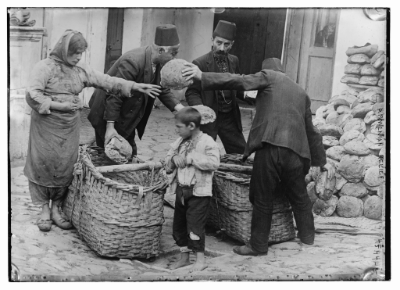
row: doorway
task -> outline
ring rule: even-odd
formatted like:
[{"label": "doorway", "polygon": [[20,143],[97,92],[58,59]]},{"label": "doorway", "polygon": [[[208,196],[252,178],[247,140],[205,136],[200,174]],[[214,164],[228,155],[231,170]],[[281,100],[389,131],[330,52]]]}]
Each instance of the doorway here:
[{"label": "doorway", "polygon": [[284,34],[287,9],[244,8],[230,8],[219,14],[215,13],[213,31],[220,20],[223,20],[235,23],[237,28],[235,42],[230,52],[238,57],[242,74],[252,74],[261,70],[263,60],[270,57],[281,58],[284,40]]},{"label": "doorway", "polygon": [[340,10],[338,9],[290,9],[288,15],[287,29],[283,62],[287,75],[307,92],[311,100],[311,109],[313,113],[321,106],[326,104],[331,97],[333,76],[333,72],[336,48],[336,31]]},{"label": "doorway", "polygon": [[123,31],[124,13],[124,9],[118,8],[109,8],[107,31],[106,53],[105,62],[105,67],[104,72],[106,73],[120,56],[122,55],[122,47]]}]

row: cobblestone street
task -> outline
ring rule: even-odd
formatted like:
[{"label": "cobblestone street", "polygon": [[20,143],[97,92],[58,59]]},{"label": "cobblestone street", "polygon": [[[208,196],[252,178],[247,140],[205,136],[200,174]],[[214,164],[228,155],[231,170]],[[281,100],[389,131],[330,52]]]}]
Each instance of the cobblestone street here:
[{"label": "cobblestone street", "polygon": [[[240,244],[230,239],[222,239],[210,231],[206,238],[206,258],[208,267],[200,272],[189,273],[187,267],[172,271],[165,267],[180,253],[172,238],[172,225],[173,209],[168,206],[164,207],[165,222],[162,231],[160,256],[153,261],[105,258],[97,256],[80,238],[76,229],[65,231],[53,225],[51,231],[47,233],[39,231],[35,223],[41,210],[31,204],[27,180],[23,174],[23,166],[19,164],[12,164],[11,173],[11,233],[11,261],[19,268],[21,281],[123,281],[184,280],[355,280],[361,280],[366,269],[375,266],[377,241],[383,230],[382,221],[375,221],[364,218],[348,219],[336,217],[330,218],[315,217],[317,234],[314,246],[304,247],[297,239],[271,246],[267,256],[247,257],[237,255],[232,252],[232,247]],[[173,116],[165,107],[154,109],[142,140],[137,139],[139,158],[145,161],[163,159],[170,145],[177,137],[175,133]],[[81,134],[82,141],[94,140],[94,131],[83,115]],[[242,109],[243,125],[246,139],[251,125],[251,111]],[[353,230],[350,235],[346,233],[346,227]],[[337,227],[333,228],[334,223],[339,223]]]}]

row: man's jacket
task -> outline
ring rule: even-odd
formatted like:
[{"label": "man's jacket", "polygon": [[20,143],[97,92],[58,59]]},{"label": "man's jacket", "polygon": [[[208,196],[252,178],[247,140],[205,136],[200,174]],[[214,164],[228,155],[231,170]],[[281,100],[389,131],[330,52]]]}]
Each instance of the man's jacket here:
[{"label": "man's jacket", "polygon": [[289,148],[302,157],[311,160],[311,166],[322,166],[326,164],[326,156],[322,141],[322,137],[318,130],[313,126],[310,106],[311,102],[306,92],[288,77],[282,73],[270,70],[264,70],[252,75],[236,75],[225,73],[202,73],[201,85],[203,90],[231,89],[242,90],[258,90],[256,101],[256,113],[249,136],[244,155],[246,157],[263,146],[263,142],[278,146]]},{"label": "man's jacket", "polygon": [[[209,107],[213,109],[218,116],[218,98],[217,91],[209,90],[211,91],[205,91],[201,88],[199,83],[196,82],[188,88],[185,94],[186,100],[190,106],[199,105],[204,105]],[[192,63],[199,67],[202,72],[220,72],[219,68],[214,59],[212,51],[194,60]],[[241,117],[239,107],[236,101],[236,97],[243,100],[244,98],[244,92],[241,90],[238,91],[228,87],[226,87],[226,90],[231,90],[232,102],[232,112],[235,116],[235,120],[240,131],[242,128]],[[240,72],[239,61],[237,57],[228,53],[228,64],[229,72],[235,74],[239,74]]]},{"label": "man's jacket", "polygon": [[[140,92],[135,92],[131,98],[127,98],[109,95],[100,89],[96,89],[91,98],[89,105],[91,109],[88,118],[94,128],[104,137],[106,130],[106,121],[115,121],[115,127],[118,133],[123,137],[127,139],[136,128],[140,139],[143,135],[146,125],[154,104],[154,99]],[[107,74],[111,76],[119,77],[124,79],[134,81],[138,83],[160,84],[160,76],[159,72],[153,73],[151,58],[151,47],[147,46],[131,50],[122,55],[109,70]],[[169,110],[173,111],[175,106],[180,102],[173,96],[170,90],[162,88],[162,93],[157,97]]]}]

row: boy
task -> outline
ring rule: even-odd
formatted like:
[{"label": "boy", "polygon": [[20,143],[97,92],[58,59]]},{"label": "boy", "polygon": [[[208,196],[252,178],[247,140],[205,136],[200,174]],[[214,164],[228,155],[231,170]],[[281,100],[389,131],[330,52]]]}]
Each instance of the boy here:
[{"label": "boy", "polygon": [[206,268],[204,257],[205,243],[205,226],[210,202],[212,194],[212,184],[213,172],[218,169],[220,160],[220,152],[217,144],[211,137],[200,130],[201,115],[197,110],[191,107],[185,107],[178,112],[175,116],[176,131],[180,137],[171,146],[166,158],[166,170],[168,175],[170,186],[170,190],[175,190],[176,196],[174,217],[173,224],[173,237],[177,244],[181,249],[181,255],[180,259],[171,265],[170,269],[176,269],[190,264],[189,255],[191,251],[196,252],[196,262],[190,272],[196,271],[200,271]]}]

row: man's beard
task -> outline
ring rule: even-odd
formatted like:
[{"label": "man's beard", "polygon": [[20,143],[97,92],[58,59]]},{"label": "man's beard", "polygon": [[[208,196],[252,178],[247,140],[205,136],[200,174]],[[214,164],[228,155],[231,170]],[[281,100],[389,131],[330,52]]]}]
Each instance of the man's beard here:
[{"label": "man's beard", "polygon": [[216,50],[213,46],[213,50],[212,48],[214,55],[215,56],[220,58],[224,58],[225,56],[225,59],[228,55],[229,50],[225,51]]}]

